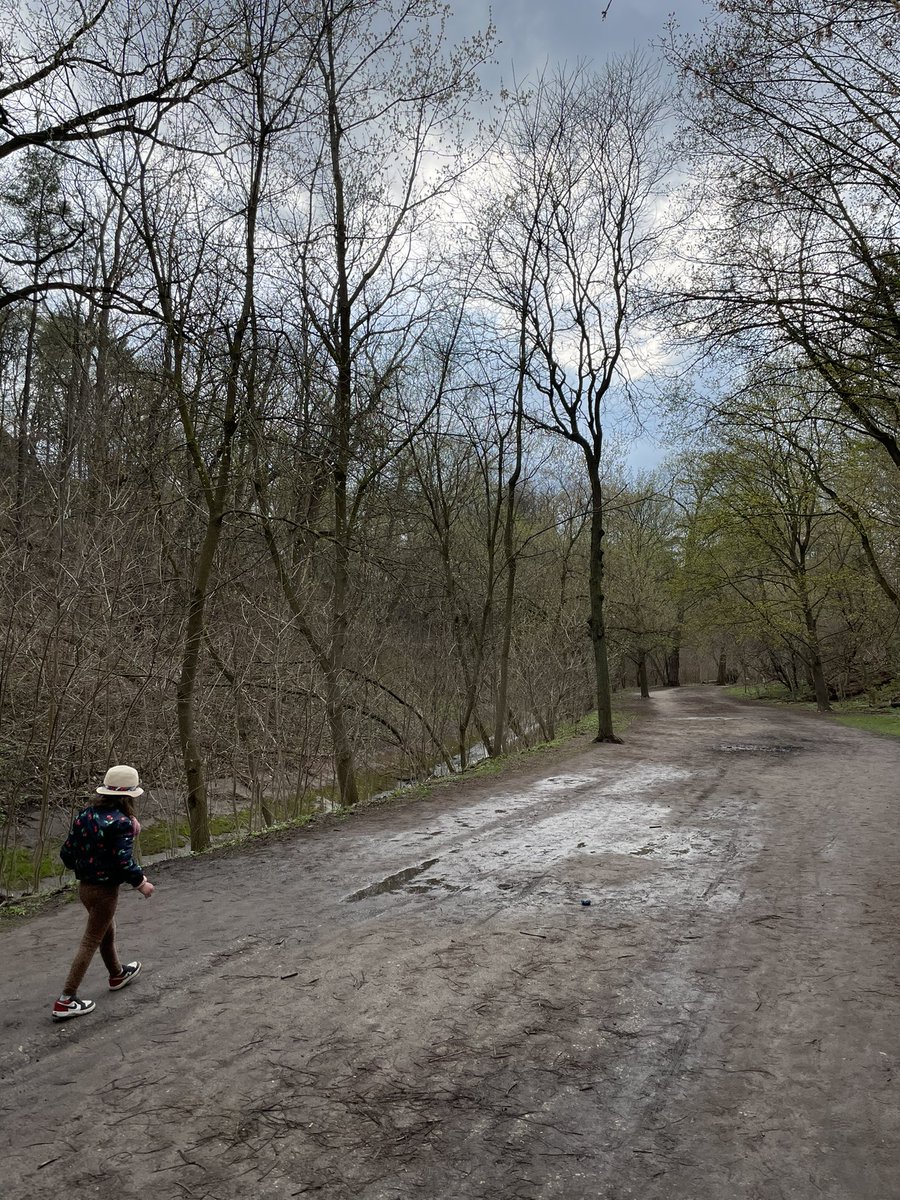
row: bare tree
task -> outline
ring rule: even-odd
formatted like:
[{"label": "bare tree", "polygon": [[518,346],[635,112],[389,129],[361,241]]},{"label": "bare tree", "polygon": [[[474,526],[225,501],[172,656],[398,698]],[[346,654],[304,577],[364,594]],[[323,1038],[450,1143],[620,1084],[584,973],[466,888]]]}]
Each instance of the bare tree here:
[{"label": "bare tree", "polygon": [[[298,339],[314,338],[322,351],[309,358],[307,382],[317,390],[319,414],[327,426],[322,444],[331,517],[324,539],[329,551],[324,609],[297,584],[302,572],[292,572],[277,538],[262,473],[259,493],[270,551],[295,619],[321,669],[341,802],[352,806],[358,799],[351,732],[348,725],[353,677],[347,671],[352,604],[351,567],[358,520],[369,489],[410,440],[421,421],[399,381],[435,308],[435,291],[425,286],[435,269],[426,223],[440,215],[440,203],[472,160],[461,148],[462,125],[477,87],[477,71],[489,52],[490,36],[478,36],[448,51],[443,42],[440,4],[433,0],[317,0],[311,15],[310,52],[315,69],[309,97],[314,120],[300,159],[307,172],[292,228],[283,233],[294,242],[294,271],[283,287],[286,320],[293,320]],[[437,160],[433,153],[441,143],[448,149]]]},{"label": "bare tree", "polygon": [[[232,9],[200,0],[156,0],[151,4],[134,5],[124,0],[80,0],[75,4],[3,1],[0,19],[3,29],[3,78],[0,82],[0,160],[9,160],[24,150],[40,148],[76,156],[81,146],[124,134],[151,139],[159,136],[160,121],[179,107],[194,100],[240,67],[240,20]],[[8,276],[0,290],[0,310],[38,292],[71,291],[92,294],[96,288],[79,278],[57,279],[46,273],[39,278]]]},{"label": "bare tree", "polygon": [[[201,850],[209,844],[209,822],[202,748],[196,727],[196,693],[200,663],[207,637],[206,614],[224,523],[234,500],[235,447],[240,428],[248,428],[257,400],[254,394],[258,349],[258,229],[271,194],[270,160],[276,146],[298,119],[298,99],[305,79],[305,29],[277,6],[243,5],[238,14],[245,51],[240,68],[218,94],[206,122],[193,124],[191,152],[132,135],[124,157],[122,178],[117,182],[108,163],[98,162],[110,187],[117,188],[143,244],[151,293],[159,316],[160,397],[178,414],[204,520],[189,576],[182,659],[176,693],[179,736],[185,769],[192,849]],[[209,156],[207,169],[200,170],[200,151]]]},{"label": "bare tree", "polygon": [[579,447],[591,487],[590,632],[594,652],[599,742],[618,741],[612,726],[611,692],[604,604],[604,495],[602,474],[605,412],[610,393],[625,377],[626,357],[641,314],[640,281],[652,264],[663,237],[657,206],[672,162],[660,136],[665,107],[652,70],[636,58],[615,62],[597,75],[583,68],[542,78],[513,105],[496,171],[502,213],[490,246],[498,300],[516,317],[518,332],[534,345],[528,360],[528,378],[542,403],[530,405],[530,420]]},{"label": "bare tree", "polygon": [[63,258],[78,242],[81,232],[78,222],[71,220],[71,205],[66,197],[61,162],[45,152],[32,149],[24,158],[21,171],[3,196],[7,212],[4,234],[4,246],[0,259],[9,269],[22,271],[31,286],[26,309],[23,366],[15,422],[17,449],[16,487],[13,515],[16,539],[21,546],[25,536],[25,504],[32,429],[36,338],[41,307],[41,285],[43,280],[53,276]]}]

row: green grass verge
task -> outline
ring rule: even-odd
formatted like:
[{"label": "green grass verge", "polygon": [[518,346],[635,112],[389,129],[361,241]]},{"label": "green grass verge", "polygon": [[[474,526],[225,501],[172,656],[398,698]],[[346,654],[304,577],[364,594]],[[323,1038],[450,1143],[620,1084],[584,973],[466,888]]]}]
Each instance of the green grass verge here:
[{"label": "green grass verge", "polygon": [[[30,887],[33,881],[35,870],[34,853],[22,847],[3,851],[0,855],[0,882],[4,888],[19,891]],[[57,875],[61,877],[65,870],[57,857],[48,853],[41,860],[39,866],[40,879],[44,879]]]},{"label": "green grass verge", "polygon": [[848,713],[835,712],[835,719],[840,723],[853,728],[861,729],[866,731],[900,738],[900,710],[893,710],[889,712]]},{"label": "green grass verge", "polygon": [[[143,829],[137,841],[139,853],[137,857],[156,855],[171,850],[181,849],[188,845],[190,840],[190,827],[186,818],[176,823],[163,821]],[[238,836],[249,831],[249,809],[242,809],[236,814],[224,814],[215,816],[210,819],[210,836],[217,837],[229,835]]]},{"label": "green grass verge", "polygon": [[41,892],[22,896],[14,902],[10,902],[0,905],[0,924],[37,915],[52,905],[73,903],[76,898],[76,889],[71,885],[52,892]]},{"label": "green grass verge", "polygon": [[[852,728],[889,736],[900,737],[900,709],[894,709],[889,706],[888,700],[900,692],[900,684],[894,683],[875,688],[865,694],[850,699],[833,702],[831,716],[836,722]],[[739,699],[754,699],[770,704],[783,705],[815,712],[817,707],[813,700],[792,700],[788,689],[778,683],[744,687],[738,686],[725,688],[726,694]]]}]

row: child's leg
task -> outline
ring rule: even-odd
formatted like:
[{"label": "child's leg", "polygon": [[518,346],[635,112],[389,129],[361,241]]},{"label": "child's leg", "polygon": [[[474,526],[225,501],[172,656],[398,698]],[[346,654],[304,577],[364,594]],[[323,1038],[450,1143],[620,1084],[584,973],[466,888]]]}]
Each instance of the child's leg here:
[{"label": "child's leg", "polygon": [[101,940],[99,948],[102,959],[110,976],[117,976],[121,974],[122,968],[115,943],[116,926],[114,918],[110,923],[106,932]]},{"label": "child's leg", "polygon": [[[80,883],[79,896],[88,913],[87,927],[63,988],[63,995],[75,996],[95,953],[110,933],[110,927],[113,923],[118,895],[118,886]],[[115,955],[114,931],[107,944]]]}]

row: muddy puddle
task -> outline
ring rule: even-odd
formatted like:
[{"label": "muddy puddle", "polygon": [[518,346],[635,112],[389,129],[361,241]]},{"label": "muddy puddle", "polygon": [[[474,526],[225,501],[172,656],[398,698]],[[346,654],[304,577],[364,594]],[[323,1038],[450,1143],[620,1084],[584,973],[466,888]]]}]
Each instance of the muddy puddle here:
[{"label": "muddy puddle", "polygon": [[397,891],[438,862],[439,858],[434,858],[393,873],[379,881],[357,891],[345,897],[346,902],[356,902],[376,896]]}]

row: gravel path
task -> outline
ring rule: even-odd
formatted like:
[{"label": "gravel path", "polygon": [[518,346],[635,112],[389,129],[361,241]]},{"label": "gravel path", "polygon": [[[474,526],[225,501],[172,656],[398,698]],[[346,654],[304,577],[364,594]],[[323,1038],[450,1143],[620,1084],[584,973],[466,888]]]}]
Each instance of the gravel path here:
[{"label": "gravel path", "polygon": [[54,1027],[48,1010],[81,931],[82,911],[72,904],[0,931],[0,1157],[3,1200],[73,1197],[232,1200],[302,1196],[333,1200],[889,1200],[900,1197],[898,1094],[900,855],[897,743],[801,713],[740,704],[709,687],[653,694],[622,747],[596,746],[586,740],[528,757],[501,773],[443,787],[426,800],[390,806],[237,854],[171,863],[153,874],[159,890],[150,902],[122,896],[119,945],[146,968],[130,990],[108,995],[99,959],[81,992],[98,1000],[92,1015]]}]

